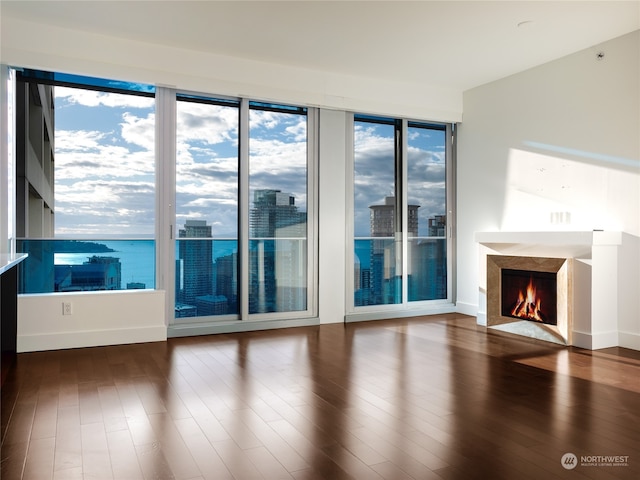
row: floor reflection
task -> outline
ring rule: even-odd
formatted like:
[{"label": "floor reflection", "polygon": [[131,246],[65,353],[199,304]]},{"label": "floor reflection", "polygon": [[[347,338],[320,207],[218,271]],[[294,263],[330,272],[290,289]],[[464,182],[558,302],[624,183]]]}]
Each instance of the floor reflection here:
[{"label": "floor reflection", "polygon": [[[172,339],[166,342],[27,354],[21,354],[2,389],[2,448],[1,475],[3,479],[111,478],[116,480],[189,478],[218,479],[449,479],[513,479],[566,478],[560,459],[567,451],[579,455],[634,455],[640,448],[639,393],[640,353],[619,348],[593,352],[492,332],[476,325],[473,318],[459,315],[440,316]],[[639,478],[640,467],[636,460],[621,468],[578,467],[571,474],[577,478]]]}]

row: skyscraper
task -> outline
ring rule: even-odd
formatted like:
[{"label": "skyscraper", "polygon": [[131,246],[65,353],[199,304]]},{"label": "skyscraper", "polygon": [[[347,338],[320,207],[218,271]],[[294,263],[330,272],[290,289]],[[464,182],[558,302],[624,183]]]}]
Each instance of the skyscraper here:
[{"label": "skyscraper", "polygon": [[[395,217],[395,196],[385,197],[385,203],[382,205],[370,205],[370,219],[371,237],[394,237],[396,232]],[[408,205],[408,228],[404,229],[410,237],[414,237],[418,236],[418,213],[419,205]]]},{"label": "skyscraper", "polygon": [[446,236],[446,215],[436,215],[433,217],[428,219],[428,237],[442,237]]},{"label": "skyscraper", "polygon": [[50,238],[54,236],[54,146],[55,142],[54,117],[54,87],[29,81],[18,73],[16,84],[16,202],[16,236],[27,238]]},{"label": "skyscraper", "polygon": [[21,293],[51,292],[57,284],[53,249],[45,242],[28,244],[28,239],[53,238],[55,225],[54,200],[54,147],[55,143],[54,114],[54,87],[28,81],[19,72],[16,77],[15,106],[16,137],[15,142],[15,200],[16,227],[15,236],[18,240],[17,251],[26,251],[23,242],[27,242],[29,248],[29,257],[21,266],[23,272],[19,277]]},{"label": "skyscraper", "polygon": [[238,302],[237,298],[238,284],[238,254],[236,252],[226,255],[217,257],[214,264],[215,278],[215,295],[225,297],[227,304],[227,310],[223,313],[238,313]]},{"label": "skyscraper", "polygon": [[369,295],[371,304],[380,304],[399,303],[401,294],[401,285],[400,280],[402,272],[397,264],[402,255],[401,246],[397,244],[396,231],[406,231],[410,237],[416,237],[418,233],[418,213],[419,205],[408,205],[408,228],[403,228],[396,219],[395,197],[390,196],[385,198],[384,204],[370,206],[370,228],[372,237],[380,238],[380,240],[371,240],[370,275],[370,291]]},{"label": "skyscraper", "polygon": [[71,265],[67,264],[55,265],[55,291],[87,291],[110,290],[119,290],[121,287],[121,272],[122,266],[119,258],[113,257],[93,255],[80,265]]},{"label": "skyscraper", "polygon": [[298,208],[295,204],[295,197],[290,194],[281,192],[281,190],[264,189],[254,191],[254,198],[253,207],[250,212],[250,236],[253,238],[272,238],[276,237],[277,232],[285,227],[295,227],[287,230],[286,234],[296,236],[306,237],[306,212],[299,212]]},{"label": "skyscraper", "polygon": [[306,249],[307,213],[298,211],[293,195],[277,190],[255,190],[253,206],[250,212],[250,284],[249,313],[279,312],[304,310],[306,306]]},{"label": "skyscraper", "polygon": [[185,220],[184,229],[179,229],[179,247],[176,274],[181,279],[177,284],[176,298],[179,302],[188,305],[196,305],[196,297],[213,294],[213,273],[212,240],[202,240],[206,238],[212,238],[211,226],[206,224],[205,220]]}]

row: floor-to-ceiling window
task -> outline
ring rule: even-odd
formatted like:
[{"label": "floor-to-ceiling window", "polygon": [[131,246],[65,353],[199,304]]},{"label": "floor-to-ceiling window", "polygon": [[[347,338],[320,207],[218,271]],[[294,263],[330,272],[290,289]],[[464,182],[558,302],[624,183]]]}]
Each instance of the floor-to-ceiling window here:
[{"label": "floor-to-ceiling window", "polygon": [[448,274],[447,269],[447,173],[446,169],[447,155],[447,130],[445,126],[438,126],[409,122],[407,126],[406,145],[406,181],[408,218],[407,285],[409,302],[447,299]]},{"label": "floor-to-ceiling window", "polygon": [[308,236],[308,163],[307,110],[303,108],[282,106],[251,102],[249,116],[249,276],[248,309],[250,314],[274,312],[291,312],[307,310],[308,270],[307,240]]},{"label": "floor-to-ceiling window", "polygon": [[313,268],[313,223],[307,219],[315,204],[313,196],[314,161],[313,116],[307,108],[236,99],[223,99],[190,94],[177,94],[176,123],[176,170],[175,193],[176,203],[175,324],[200,323],[313,315],[314,294]]},{"label": "floor-to-ceiling window", "polygon": [[354,302],[356,306],[402,303],[402,243],[397,240],[402,231],[402,216],[397,204],[396,151],[396,120],[360,117],[354,123],[354,283]]},{"label": "floor-to-ceiling window", "polygon": [[447,256],[449,239],[447,217],[448,210],[447,163],[451,153],[451,134],[449,126],[407,121],[400,119],[355,115],[353,123],[353,261],[352,265],[353,311],[373,310],[382,306],[409,305],[425,301],[445,301],[449,299],[449,260]]},{"label": "floor-to-ceiling window", "polygon": [[21,293],[42,293],[159,288],[168,291],[166,310],[171,324],[302,319],[316,317],[316,180],[316,109],[182,92],[167,88],[54,73],[22,70],[18,72],[16,121],[18,249],[27,253]]},{"label": "floor-to-ceiling window", "polygon": [[175,185],[177,238],[176,242],[175,285],[175,318],[218,316],[237,316],[239,312],[238,282],[239,170],[239,101],[220,99],[191,95],[178,95],[176,109],[176,180]]},{"label": "floor-to-ceiling window", "polygon": [[153,86],[41,71],[21,70],[16,73],[16,219],[17,249],[30,255],[22,265],[20,293],[44,293],[155,288],[154,236],[155,196],[155,102]]}]

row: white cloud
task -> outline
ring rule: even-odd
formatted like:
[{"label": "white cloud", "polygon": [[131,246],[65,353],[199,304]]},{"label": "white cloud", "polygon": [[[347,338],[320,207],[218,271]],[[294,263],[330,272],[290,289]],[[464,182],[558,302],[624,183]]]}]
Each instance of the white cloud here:
[{"label": "white cloud", "polygon": [[56,103],[63,99],[72,104],[80,105],[90,107],[106,106],[107,107],[123,107],[146,108],[153,108],[155,103],[155,99],[150,97],[145,97],[137,95],[131,95],[98,91],[67,87],[58,86],[54,88],[54,92]]},{"label": "white cloud", "polygon": [[196,143],[210,145],[214,145],[230,141],[237,145],[238,108],[190,102],[177,102],[177,124],[178,142],[184,145]]},{"label": "white cloud", "polygon": [[127,142],[153,152],[155,148],[155,114],[150,114],[143,118],[131,114],[126,111],[123,115],[123,121],[120,125],[122,129],[121,132],[122,138]]},{"label": "white cloud", "polygon": [[250,130],[261,128],[261,127],[270,130],[274,129],[282,125],[283,117],[286,119],[289,115],[277,112],[257,110],[251,110],[250,115]]},{"label": "white cloud", "polygon": [[[355,126],[354,147],[356,159],[355,171],[354,216],[354,225],[356,236],[368,236],[370,231],[370,205],[382,204],[384,197],[394,195],[395,176],[394,171],[394,149],[393,128],[389,126],[379,126],[360,123]],[[409,128],[409,145],[407,149],[408,188],[407,192],[409,203],[420,205],[419,214],[420,234],[424,235],[430,218],[437,214],[444,214],[446,193],[445,186],[445,160],[444,145],[438,145],[438,136],[430,134],[430,130]]]},{"label": "white cloud", "polygon": [[294,125],[287,126],[285,130],[287,134],[291,135],[296,142],[306,142],[307,138],[307,126],[306,117],[300,117],[298,122]]}]

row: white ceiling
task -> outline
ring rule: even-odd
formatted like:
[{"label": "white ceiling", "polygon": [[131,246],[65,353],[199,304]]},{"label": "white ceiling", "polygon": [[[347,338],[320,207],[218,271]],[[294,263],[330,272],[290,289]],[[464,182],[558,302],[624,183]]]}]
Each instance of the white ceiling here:
[{"label": "white ceiling", "polygon": [[152,43],[342,74],[449,87],[465,90],[581,50],[622,35],[640,29],[640,0],[618,1],[413,1],[231,1],[15,1],[1,0],[0,13],[5,16],[132,39]]}]

